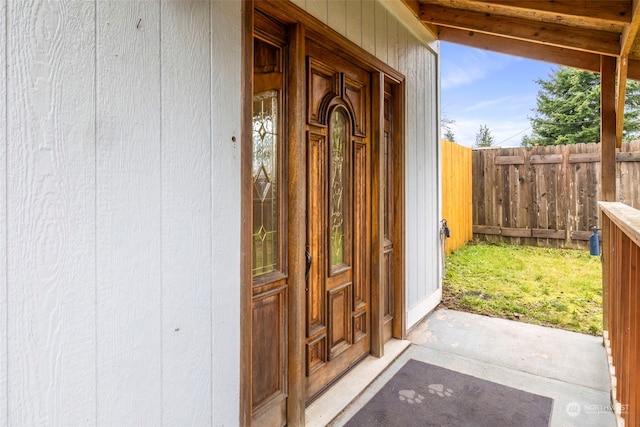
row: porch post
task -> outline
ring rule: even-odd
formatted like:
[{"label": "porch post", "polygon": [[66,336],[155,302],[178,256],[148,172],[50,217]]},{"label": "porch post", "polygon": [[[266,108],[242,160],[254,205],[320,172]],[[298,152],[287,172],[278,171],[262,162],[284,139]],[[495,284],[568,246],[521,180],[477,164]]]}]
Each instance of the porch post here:
[{"label": "porch post", "polygon": [[616,90],[615,80],[616,80],[616,58],[602,55],[600,60],[601,76],[601,179],[602,201],[616,201],[616,181],[615,177],[616,167],[615,153],[616,149],[616,104],[615,100]]},{"label": "porch post", "polygon": [[[601,195],[601,201],[616,201],[616,161],[615,157],[616,151],[616,104],[615,100],[616,88],[615,80],[616,76],[616,61],[615,57],[601,56],[600,62],[601,76]],[[603,260],[602,265],[603,300],[603,329],[608,331],[609,275],[610,260]],[[610,255],[610,230],[601,219],[600,226],[602,230],[603,258]]]}]

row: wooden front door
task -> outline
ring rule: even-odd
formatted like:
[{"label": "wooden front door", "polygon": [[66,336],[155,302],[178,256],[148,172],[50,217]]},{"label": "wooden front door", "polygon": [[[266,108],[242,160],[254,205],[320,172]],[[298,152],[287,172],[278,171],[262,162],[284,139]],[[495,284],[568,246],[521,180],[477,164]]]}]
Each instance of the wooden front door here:
[{"label": "wooden front door", "polygon": [[309,269],[307,278],[306,345],[307,399],[311,400],[329,384],[370,352],[371,341],[370,326],[370,259],[371,247],[370,220],[371,216],[370,181],[370,102],[371,78],[369,73],[308,40],[307,46],[307,246]]}]

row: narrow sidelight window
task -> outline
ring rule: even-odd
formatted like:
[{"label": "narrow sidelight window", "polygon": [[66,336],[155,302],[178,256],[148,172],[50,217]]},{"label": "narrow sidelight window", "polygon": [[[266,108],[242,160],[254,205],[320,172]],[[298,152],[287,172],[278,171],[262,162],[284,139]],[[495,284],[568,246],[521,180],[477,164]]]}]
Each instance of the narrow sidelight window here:
[{"label": "narrow sidelight window", "polygon": [[279,221],[278,202],[279,183],[278,178],[278,131],[279,91],[271,90],[254,95],[253,106],[253,262],[252,271],[255,276],[275,271],[278,266],[278,225]]}]

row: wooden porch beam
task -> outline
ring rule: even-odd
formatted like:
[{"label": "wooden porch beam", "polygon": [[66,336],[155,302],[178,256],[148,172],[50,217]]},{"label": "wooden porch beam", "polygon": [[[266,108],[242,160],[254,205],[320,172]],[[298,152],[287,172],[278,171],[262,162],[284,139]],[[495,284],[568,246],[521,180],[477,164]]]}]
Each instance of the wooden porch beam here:
[{"label": "wooden porch beam", "polygon": [[435,5],[422,5],[420,9],[420,18],[423,22],[442,26],[498,35],[502,37],[561,47],[565,47],[577,50],[614,56],[620,53],[620,34],[616,32],[603,31],[553,23],[545,23],[522,18],[512,17]]},{"label": "wooden porch beam", "polygon": [[627,64],[627,79],[638,80],[640,80],[640,60],[630,59],[628,59]]},{"label": "wooden porch beam", "polygon": [[627,23],[631,22],[631,8],[628,0],[584,0],[580,1],[572,0],[487,0],[482,3],[495,5],[493,6],[497,7],[520,9],[529,9],[546,12],[557,15],[569,15],[585,19],[589,19],[601,21],[604,20],[616,23]]},{"label": "wooden porch beam", "polygon": [[630,53],[634,43],[637,37],[638,31],[640,28],[640,2],[636,1],[633,1],[633,10],[631,14],[631,20],[630,24],[625,26],[622,33],[621,38],[621,45],[620,56],[627,55],[627,57]]},{"label": "wooden porch beam", "polygon": [[535,21],[564,24],[579,27],[617,31],[622,31],[623,26],[631,22],[631,8],[629,0],[502,0],[418,0],[421,5],[437,5],[486,13],[529,19]]},{"label": "wooden porch beam", "polygon": [[[600,72],[600,55],[558,47],[505,38],[493,35],[444,27],[439,32],[439,40],[459,44],[490,51],[531,59],[572,67],[594,72]],[[638,79],[640,77],[640,61],[637,68]]]},{"label": "wooden porch beam", "polygon": [[432,25],[421,20],[420,19],[420,3],[416,0],[401,0],[406,7],[418,20],[422,22],[422,23],[431,34],[435,38],[437,39],[438,30]]},{"label": "wooden porch beam", "polygon": [[601,183],[602,201],[616,201],[616,160],[615,156],[616,150],[616,105],[615,101],[616,91],[616,58],[605,56],[601,56]]},{"label": "wooden porch beam", "polygon": [[[572,67],[598,73],[600,72],[600,56],[592,53],[584,52],[510,39],[503,38],[497,36],[444,27],[440,29],[438,38],[442,41],[454,43],[485,50],[536,60]],[[627,60],[627,79],[640,80],[640,60],[631,59]]]},{"label": "wooden porch beam", "polygon": [[616,148],[621,148],[624,124],[624,115],[626,96],[626,85],[628,70],[628,55],[621,55],[617,62],[616,73],[616,100],[615,104],[616,118]]}]

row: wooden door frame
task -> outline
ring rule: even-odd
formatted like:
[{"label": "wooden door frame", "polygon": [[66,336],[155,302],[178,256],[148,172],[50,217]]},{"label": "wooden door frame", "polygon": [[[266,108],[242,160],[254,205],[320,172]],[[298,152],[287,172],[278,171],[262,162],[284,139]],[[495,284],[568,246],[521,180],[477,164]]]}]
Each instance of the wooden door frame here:
[{"label": "wooden door frame", "polygon": [[305,359],[305,322],[306,306],[304,241],[298,238],[306,232],[305,216],[306,204],[306,144],[305,132],[306,78],[305,41],[307,37],[370,72],[373,78],[372,121],[372,224],[380,225],[372,228],[371,255],[372,270],[371,333],[371,354],[380,358],[384,352],[382,292],[384,260],[384,239],[380,216],[383,205],[380,183],[384,121],[384,82],[390,82],[394,88],[394,110],[397,126],[393,142],[395,157],[393,182],[396,195],[394,233],[394,301],[393,338],[404,338],[406,331],[404,268],[405,264],[404,245],[404,132],[405,122],[404,105],[405,77],[377,58],[346,39],[289,1],[285,0],[264,1],[244,0],[242,6],[242,60],[241,159],[241,275],[240,424],[251,425],[252,419],[251,385],[252,379],[252,273],[252,232],[252,137],[254,8],[258,8],[289,27],[287,94],[287,130],[289,141],[287,149],[288,201],[288,271],[289,275],[287,364],[288,374],[287,425],[305,425],[306,380]]}]

